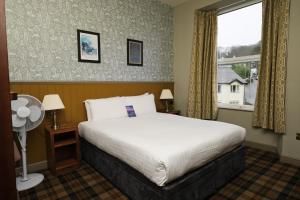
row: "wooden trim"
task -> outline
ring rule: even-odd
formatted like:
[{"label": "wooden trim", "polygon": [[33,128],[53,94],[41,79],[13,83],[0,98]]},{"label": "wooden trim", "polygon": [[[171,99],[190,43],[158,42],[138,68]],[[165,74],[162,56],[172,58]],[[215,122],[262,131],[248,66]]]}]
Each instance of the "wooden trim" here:
[{"label": "wooden trim", "polygon": [[1,165],[0,170],[0,199],[17,200],[16,184],[15,165],[14,161],[13,146],[13,137],[11,127],[11,120],[10,97],[10,90],[9,81],[8,64],[7,41],[6,34],[5,11],[5,0],[0,0],[0,103],[1,107],[0,118],[0,148],[1,146],[0,155],[0,161]]},{"label": "wooden trim", "polygon": [[245,141],[245,145],[249,147],[260,149],[264,151],[268,151],[278,154],[278,152],[277,147],[269,145],[263,144],[258,143],[249,141]]},{"label": "wooden trim", "polygon": [[297,166],[299,167],[300,165],[300,160],[285,156],[280,156],[280,162],[286,163]]},{"label": "wooden trim", "polygon": [[[246,141],[245,144],[246,146],[259,149],[266,151],[272,152],[278,154],[279,156],[279,153],[276,147],[274,146],[269,145],[261,144],[254,142]],[[280,162],[285,163],[292,164],[290,165],[300,166],[300,160],[285,156],[281,155],[280,156]]]},{"label": "wooden trim", "polygon": [[[27,165],[28,173],[32,173],[41,171],[42,170],[46,170],[48,167],[47,160],[42,160],[44,161],[37,162]],[[22,167],[17,167],[15,171],[16,171],[16,174],[18,174],[22,173]]]},{"label": "wooden trim", "polygon": [[174,84],[174,82],[172,81],[12,81],[9,83],[14,84],[31,84],[35,85],[36,84],[42,84],[46,85],[51,84]]}]

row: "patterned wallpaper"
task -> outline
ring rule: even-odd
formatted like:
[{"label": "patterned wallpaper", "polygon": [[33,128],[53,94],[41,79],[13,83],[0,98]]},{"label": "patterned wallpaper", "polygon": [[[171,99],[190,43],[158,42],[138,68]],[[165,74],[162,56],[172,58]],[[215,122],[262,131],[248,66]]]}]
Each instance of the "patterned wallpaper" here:
[{"label": "patterned wallpaper", "polygon": [[[6,0],[6,12],[10,73],[10,81],[173,81],[173,11],[171,7],[156,0]],[[101,64],[78,62],[77,43],[77,29],[99,32],[101,39]],[[144,44],[144,67],[127,66],[127,38],[142,40]]]}]

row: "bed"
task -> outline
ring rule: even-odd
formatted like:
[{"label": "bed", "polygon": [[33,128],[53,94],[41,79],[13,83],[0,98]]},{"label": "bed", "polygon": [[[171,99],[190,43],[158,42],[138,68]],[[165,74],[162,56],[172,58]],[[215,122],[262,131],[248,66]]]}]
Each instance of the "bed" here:
[{"label": "bed", "polygon": [[133,104],[137,110],[137,117],[127,117],[124,113],[120,116],[118,111],[96,117],[93,113],[97,108],[108,109],[108,104],[91,106],[90,110],[95,119],[79,123],[79,133],[81,137],[81,151],[83,159],[99,171],[118,188],[131,199],[204,199],[244,169],[244,152],[243,143],[245,136],[245,129],[241,127],[227,123],[195,119],[163,113],[158,113],[152,109],[142,112],[137,102],[124,103],[124,99],[120,98],[118,100],[114,99],[113,109],[126,104]]}]

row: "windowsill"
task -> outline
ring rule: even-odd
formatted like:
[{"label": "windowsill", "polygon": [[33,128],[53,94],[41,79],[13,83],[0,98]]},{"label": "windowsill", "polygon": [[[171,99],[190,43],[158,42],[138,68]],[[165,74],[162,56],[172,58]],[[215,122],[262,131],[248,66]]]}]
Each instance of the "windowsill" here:
[{"label": "windowsill", "polygon": [[235,110],[245,111],[252,112],[254,111],[254,106],[248,105],[234,105],[230,104],[218,103],[218,108],[224,109]]}]

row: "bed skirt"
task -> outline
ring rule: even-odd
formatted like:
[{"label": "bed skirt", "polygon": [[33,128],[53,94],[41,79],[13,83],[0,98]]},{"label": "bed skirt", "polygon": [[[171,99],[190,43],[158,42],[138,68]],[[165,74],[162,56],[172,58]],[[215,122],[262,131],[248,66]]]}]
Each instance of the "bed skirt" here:
[{"label": "bed skirt", "polygon": [[228,153],[189,173],[167,184],[166,186],[160,187],[152,182],[142,174],[117,158],[101,150],[81,137],[81,151],[82,159],[92,166],[98,171],[116,187],[129,198],[133,200],[197,200],[206,198],[214,193],[218,189],[245,169],[245,155],[244,146],[241,145]]}]

